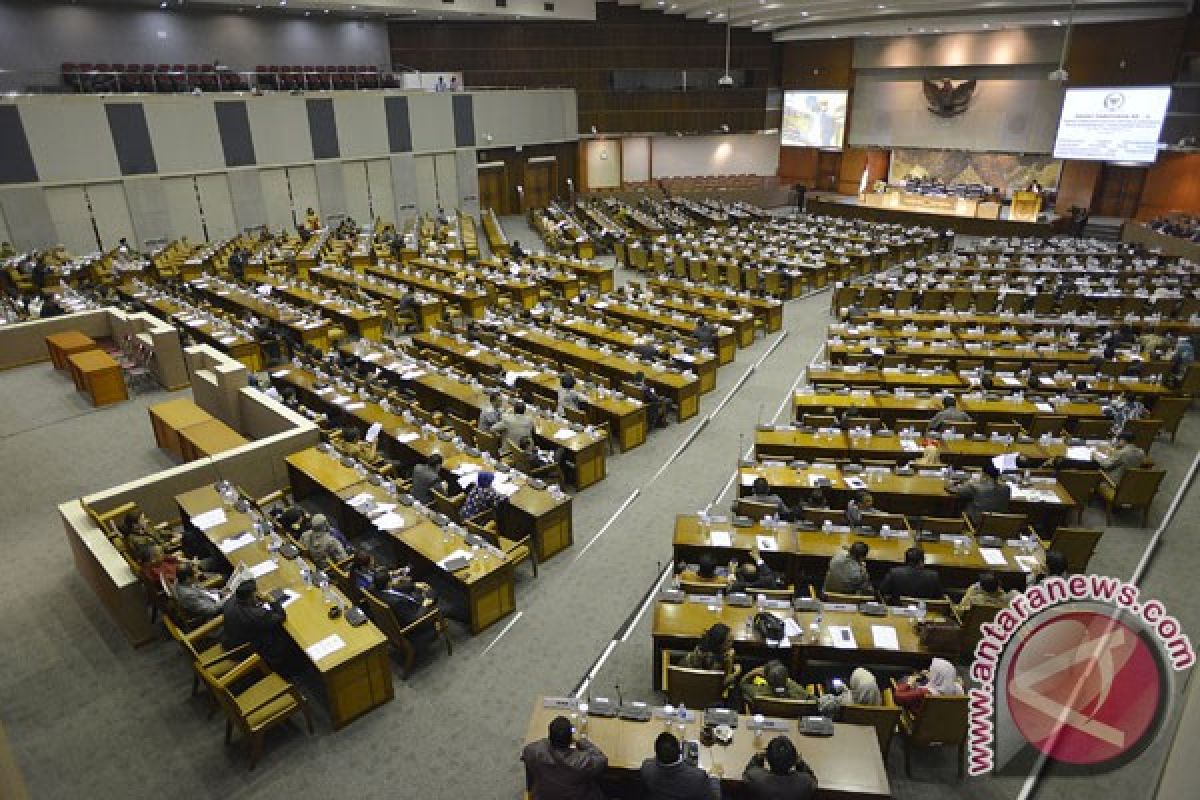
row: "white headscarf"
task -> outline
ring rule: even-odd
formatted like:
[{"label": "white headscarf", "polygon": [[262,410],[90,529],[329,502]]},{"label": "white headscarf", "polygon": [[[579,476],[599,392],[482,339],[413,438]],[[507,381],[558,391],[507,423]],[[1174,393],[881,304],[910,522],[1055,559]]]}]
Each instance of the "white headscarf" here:
[{"label": "white headscarf", "polygon": [[926,687],[930,694],[938,696],[953,696],[962,694],[963,690],[958,681],[957,673],[953,665],[947,660],[940,658],[933,658],[928,673],[928,679]]}]

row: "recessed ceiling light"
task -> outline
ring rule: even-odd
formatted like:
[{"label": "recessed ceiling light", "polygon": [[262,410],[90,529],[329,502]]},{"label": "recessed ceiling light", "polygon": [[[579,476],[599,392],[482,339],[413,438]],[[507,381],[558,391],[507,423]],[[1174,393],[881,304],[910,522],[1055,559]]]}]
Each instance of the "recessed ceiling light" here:
[{"label": "recessed ceiling light", "polygon": [[660,8],[661,7],[665,5],[665,1],[663,0],[658,0],[657,4]]},{"label": "recessed ceiling light", "polygon": [[325,14],[329,14],[330,12],[330,10],[328,9],[324,9],[323,13]]},{"label": "recessed ceiling light", "polygon": [[287,0],[280,0],[279,6],[286,6],[287,4]]},{"label": "recessed ceiling light", "polygon": [[722,12],[716,15],[716,19],[721,19],[725,17],[725,14],[726,13]]},{"label": "recessed ceiling light", "polygon": [[1061,21],[1056,18],[1052,20],[1054,26],[1061,26]]},{"label": "recessed ceiling light", "polygon": [[809,16],[809,12],[805,11],[802,11],[801,14],[802,17],[807,17]]},{"label": "recessed ceiling light", "polygon": [[982,27],[986,29],[990,28],[990,24],[988,23],[983,23]]},{"label": "recessed ceiling light", "polygon": [[713,11],[711,10],[706,10],[705,13],[707,15],[712,15]]},{"label": "recessed ceiling light", "polygon": [[882,4],[878,4],[877,7],[878,9],[882,10],[886,9],[886,5]]},{"label": "recessed ceiling light", "polygon": [[926,33],[926,29],[924,28],[920,28],[919,31],[919,33]]},{"label": "recessed ceiling light", "polygon": [[163,0],[160,4],[160,8],[166,8],[168,4],[167,0]]},{"label": "recessed ceiling light", "polygon": [[751,21],[752,25],[757,25],[759,22],[759,20],[757,19],[752,19]]}]

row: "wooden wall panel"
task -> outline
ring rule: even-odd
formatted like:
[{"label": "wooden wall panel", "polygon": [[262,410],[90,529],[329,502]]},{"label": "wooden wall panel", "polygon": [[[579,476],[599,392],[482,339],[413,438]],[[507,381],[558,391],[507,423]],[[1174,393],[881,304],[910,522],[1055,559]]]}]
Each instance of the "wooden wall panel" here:
[{"label": "wooden wall panel", "polygon": [[879,149],[846,148],[842,155],[837,190],[840,194],[859,194],[864,165],[867,169],[868,177],[867,186],[871,186],[876,180],[887,180],[890,157],[890,151]]},{"label": "wooden wall panel", "polygon": [[817,176],[818,150],[814,148],[794,147],[780,147],[780,158],[779,177],[786,183],[799,183],[809,187],[814,186]]},{"label": "wooden wall panel", "polygon": [[1092,161],[1066,160],[1063,164],[1058,190],[1056,205],[1058,213],[1065,215],[1073,205],[1091,209],[1101,172],[1102,162]]},{"label": "wooden wall panel", "polygon": [[1137,219],[1144,220],[1175,212],[1200,214],[1200,154],[1190,153],[1161,153],[1157,162],[1148,170],[1142,191],[1141,200],[1137,213]]},{"label": "wooden wall panel", "polygon": [[724,64],[724,27],[611,3],[597,4],[597,22],[460,22],[398,21],[388,24],[393,64],[428,71],[462,71],[466,87],[571,87],[577,90],[579,131],[588,132],[593,124],[602,132],[713,132],[725,123],[735,132],[767,128],[766,99],[768,87],[778,86],[778,59],[770,35],[736,28],[732,34],[731,69],[747,71],[747,87],[716,91],[611,91],[610,72],[616,69],[715,70]]},{"label": "wooden wall panel", "polygon": [[580,159],[578,142],[524,146],[519,153],[515,148],[491,148],[477,150],[478,162],[504,162],[503,179],[506,184],[503,188],[504,206],[495,209],[498,214],[514,214],[520,212],[520,204],[516,189],[523,179],[527,159],[545,156],[557,157],[557,184],[551,189],[552,199],[557,198],[567,201],[569,195],[568,178],[573,181],[577,189],[580,185],[578,173]]},{"label": "wooden wall panel", "polygon": [[785,88],[831,89],[852,89],[854,79],[852,66],[854,43],[851,38],[826,41],[803,41],[782,43],[779,48],[780,56],[781,85]]}]

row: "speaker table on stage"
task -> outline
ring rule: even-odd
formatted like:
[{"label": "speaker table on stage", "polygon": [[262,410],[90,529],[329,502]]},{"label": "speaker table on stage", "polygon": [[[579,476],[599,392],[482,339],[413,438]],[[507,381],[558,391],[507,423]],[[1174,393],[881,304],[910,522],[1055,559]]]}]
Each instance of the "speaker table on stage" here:
[{"label": "speaker table on stage", "polygon": [[1040,192],[1022,191],[1015,191],[1013,196],[1009,219],[1016,221],[1031,222],[1037,222],[1042,206],[1042,196]]}]

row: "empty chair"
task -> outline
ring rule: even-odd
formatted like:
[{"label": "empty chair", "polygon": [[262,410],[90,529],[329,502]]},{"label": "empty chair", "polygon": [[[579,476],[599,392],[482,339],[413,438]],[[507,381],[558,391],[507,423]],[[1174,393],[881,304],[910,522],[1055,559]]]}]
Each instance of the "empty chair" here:
[{"label": "empty chair", "polygon": [[696,709],[703,709],[720,703],[723,697],[725,675],[723,671],[695,669],[667,663],[664,655],[664,665],[663,686],[670,703],[677,706],[684,704]]},{"label": "empty chair", "polygon": [[1065,429],[1068,419],[1066,415],[1054,415],[1038,414],[1032,418],[1028,432],[1029,435],[1036,438],[1046,434],[1053,436],[1058,436],[1062,434]]},{"label": "empty chair", "polygon": [[1111,526],[1113,510],[1125,507],[1142,509],[1142,527],[1146,527],[1150,507],[1165,475],[1165,470],[1142,468],[1129,468],[1124,471],[1119,482],[1115,484],[1105,473],[1103,480],[1099,485],[1098,490],[1106,509],[1106,524]]},{"label": "empty chair", "polygon": [[1075,435],[1086,440],[1102,440],[1110,438],[1112,434],[1112,422],[1107,419],[1080,419],[1075,422],[1074,431]]},{"label": "empty chair", "polygon": [[804,700],[760,695],[752,698],[749,702],[751,713],[761,714],[769,717],[789,719],[798,719],[804,716],[809,716],[817,714],[817,700]]},{"label": "empty chair", "polygon": [[220,677],[199,666],[200,674],[217,698],[227,717],[225,740],[229,744],[235,726],[250,740],[250,769],[254,768],[262,753],[264,736],[268,730],[286,721],[297,712],[304,714],[309,734],[313,732],[312,720],[305,698],[296,688],[270,669],[259,655],[254,654]]},{"label": "empty chair", "polygon": [[1104,531],[1091,529],[1057,527],[1048,548],[1063,553],[1067,561],[1067,570],[1071,573],[1085,573],[1091,557],[1095,550]]},{"label": "empty chair", "polygon": [[1056,476],[1058,481],[1071,497],[1077,507],[1077,520],[1082,521],[1083,515],[1098,487],[1103,475],[1101,471],[1093,469],[1080,470],[1074,469],[1060,469]]},{"label": "empty chair", "polygon": [[1002,538],[1010,538],[1023,535],[1029,532],[1028,518],[1023,514],[1005,514],[993,512],[984,512],[981,516],[980,526],[977,535],[994,536]]},{"label": "empty chair", "polygon": [[956,517],[948,518],[927,516],[920,519],[920,524],[910,523],[913,530],[924,530],[939,534],[959,534],[965,532],[968,528],[968,524],[964,517]]},{"label": "empty chair", "polygon": [[911,778],[911,752],[914,747],[956,746],[959,778],[963,776],[968,725],[968,699],[965,695],[955,696],[931,696],[924,698],[916,714],[905,711],[901,714],[899,729],[904,742],[906,774]]},{"label": "empty chair", "polygon": [[1174,442],[1180,424],[1191,404],[1191,397],[1162,396],[1157,399],[1150,411],[1151,417],[1160,420],[1162,424],[1162,431],[1170,434],[1172,443]]},{"label": "empty chair", "polygon": [[869,726],[875,729],[880,748],[885,764],[902,710],[892,702],[890,689],[884,692],[884,704],[877,706],[870,705],[848,704],[841,706],[839,721],[846,724]]},{"label": "empty chair", "polygon": [[1149,418],[1128,419],[1121,431],[1134,434],[1134,443],[1145,452],[1149,452],[1163,426],[1162,420]]}]

